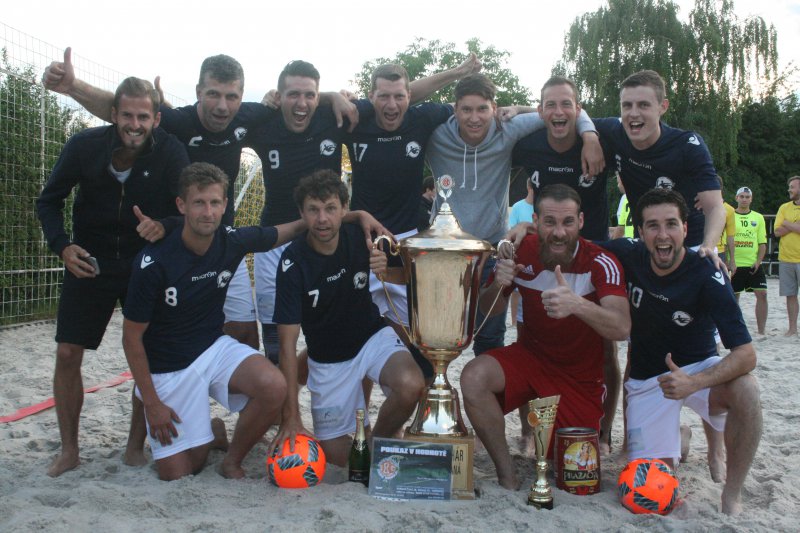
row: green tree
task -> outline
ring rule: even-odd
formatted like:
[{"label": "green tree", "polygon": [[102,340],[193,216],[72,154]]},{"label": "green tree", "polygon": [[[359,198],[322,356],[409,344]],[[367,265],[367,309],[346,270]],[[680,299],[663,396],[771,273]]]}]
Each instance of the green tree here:
[{"label": "green tree", "polygon": [[697,0],[685,23],[678,19],[678,7],[670,0],[607,0],[607,4],[596,11],[577,17],[566,34],[562,59],[552,71],[570,76],[577,84],[586,107],[594,116],[616,116],[619,112],[619,89],[621,81],[633,72],[644,69],[656,70],[666,79],[670,109],[664,119],[673,126],[699,131],[706,141],[717,165],[722,171],[737,164],[737,136],[741,128],[741,106],[752,97],[751,90],[754,81],[775,80],[777,76],[776,30],[759,17],[740,20],[735,14],[732,0]]},{"label": "green tree", "polygon": [[775,97],[767,97],[763,101],[750,103],[743,107],[742,122],[743,126],[738,138],[739,164],[726,178],[726,198],[733,199],[736,189],[741,186],[751,187],[754,192],[753,209],[765,213],[776,213],[779,206],[788,200],[786,180],[789,176],[800,174],[800,103],[796,94],[782,100]]},{"label": "green tree", "polygon": [[[445,43],[438,40],[428,40],[418,37],[415,42],[409,45],[402,51],[397,53],[394,58],[378,58],[364,63],[360,72],[356,74],[353,81],[357,86],[360,94],[365,97],[370,89],[370,75],[376,67],[385,63],[396,63],[405,67],[411,80],[430,75],[455,67],[464,61],[471,53],[475,53],[482,62],[482,71],[490,77],[497,86],[497,103],[501,106],[517,104],[527,104],[530,99],[530,90],[520,84],[519,78],[505,66],[511,53],[504,50],[500,50],[491,45],[485,47],[476,37],[466,41],[466,52],[457,51],[454,43]],[[454,102],[453,85],[449,85],[431,96],[428,100],[443,103]]]}]

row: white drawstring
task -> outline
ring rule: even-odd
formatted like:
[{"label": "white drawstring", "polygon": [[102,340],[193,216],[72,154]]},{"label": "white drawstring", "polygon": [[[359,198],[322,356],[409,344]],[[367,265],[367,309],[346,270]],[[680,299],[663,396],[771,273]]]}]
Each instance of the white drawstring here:
[{"label": "white drawstring", "polygon": [[[464,189],[466,184],[466,161],[468,146],[464,143],[464,151],[462,159],[462,175],[463,177],[462,184],[460,188]],[[478,150],[477,146],[474,150],[474,158],[473,162],[474,172],[474,185],[472,191],[477,190],[477,154]]]},{"label": "white drawstring", "polygon": [[477,155],[478,149],[476,146],[474,153],[474,176],[475,174],[473,190],[477,190]]},{"label": "white drawstring", "polygon": [[464,144],[464,150],[462,160],[462,184],[460,188],[464,189],[465,188],[466,180],[466,164],[467,146],[468,145]]}]

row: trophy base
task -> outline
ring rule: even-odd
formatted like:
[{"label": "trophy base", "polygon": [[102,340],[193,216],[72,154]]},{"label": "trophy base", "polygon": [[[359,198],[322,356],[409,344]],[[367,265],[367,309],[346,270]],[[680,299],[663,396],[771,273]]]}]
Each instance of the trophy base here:
[{"label": "trophy base", "polygon": [[553,510],[553,501],[552,499],[545,501],[535,501],[529,498],[527,501],[528,505],[536,507],[538,509]]},{"label": "trophy base", "polygon": [[466,436],[429,436],[412,434],[407,426],[403,439],[411,441],[438,444],[453,444],[452,473],[452,499],[461,500],[471,500],[476,498],[473,475],[473,462],[475,438],[470,429]]}]

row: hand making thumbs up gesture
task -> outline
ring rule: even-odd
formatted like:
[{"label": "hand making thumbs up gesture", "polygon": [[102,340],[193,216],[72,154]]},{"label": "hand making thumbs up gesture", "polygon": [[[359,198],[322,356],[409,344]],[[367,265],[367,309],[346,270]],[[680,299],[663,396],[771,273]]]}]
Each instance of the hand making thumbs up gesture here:
[{"label": "hand making thumbs up gesture", "polygon": [[685,372],[672,361],[671,353],[667,353],[665,360],[666,364],[670,372],[663,374],[657,378],[665,398],[669,399],[678,400],[685,398],[694,392],[699,389],[695,385],[692,376]]},{"label": "hand making thumbs up gesture", "polygon": [[133,211],[139,222],[136,229],[140,237],[150,242],[155,242],[164,237],[165,233],[163,225],[159,222],[154,220],[143,214],[137,205],[133,206]]},{"label": "hand making thumbs up gesture", "polygon": [[561,271],[560,265],[557,265],[554,272],[557,285],[555,288],[546,290],[542,292],[542,303],[548,316],[552,318],[564,318],[576,313],[577,309],[587,301],[584,298],[575,294],[570,287]]},{"label": "hand making thumbs up gesture", "polygon": [[64,94],[68,94],[73,87],[75,80],[75,74],[71,59],[71,48],[67,47],[64,52],[64,57],[63,62],[53,61],[46,69],[43,75],[42,81],[45,87],[49,90]]}]

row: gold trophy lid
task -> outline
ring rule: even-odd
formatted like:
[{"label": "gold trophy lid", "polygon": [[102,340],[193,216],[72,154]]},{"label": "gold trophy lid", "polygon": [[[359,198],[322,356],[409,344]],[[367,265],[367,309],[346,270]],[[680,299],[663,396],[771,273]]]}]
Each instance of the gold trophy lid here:
[{"label": "gold trophy lid", "polygon": [[443,200],[430,228],[400,241],[400,248],[424,250],[467,251],[475,252],[490,251],[494,250],[491,244],[464,231],[451,209],[447,201],[451,194],[454,181],[450,175],[442,175],[438,180],[438,194]]}]

